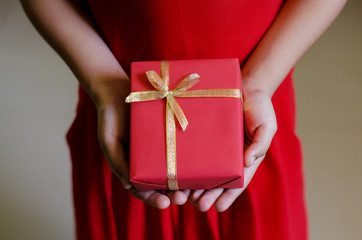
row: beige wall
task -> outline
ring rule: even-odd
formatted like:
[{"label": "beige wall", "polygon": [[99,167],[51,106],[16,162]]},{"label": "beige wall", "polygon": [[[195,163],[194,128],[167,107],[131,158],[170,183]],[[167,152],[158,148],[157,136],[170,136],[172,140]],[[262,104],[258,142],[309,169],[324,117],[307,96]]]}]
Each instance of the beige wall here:
[{"label": "beige wall", "polygon": [[[76,101],[76,81],[66,66],[38,35],[25,17],[18,2],[13,0],[0,0],[0,239],[72,239],[74,233],[72,207],[69,157],[64,138],[65,133],[73,118]],[[295,81],[298,104],[298,131],[304,146],[306,184],[310,223],[311,239],[362,239],[362,186],[362,158],[360,154],[362,147],[362,25],[362,2],[358,0],[351,0],[337,21],[315,46],[308,52],[298,64],[295,73]]]},{"label": "beige wall", "polygon": [[70,173],[70,163],[64,137],[66,131],[74,116],[74,108],[76,101],[76,81],[65,65],[55,53],[40,37],[26,18],[17,0],[0,0],[0,239],[55,239],[73,239],[73,222]]},{"label": "beige wall", "polygon": [[297,64],[295,75],[295,83],[297,95],[298,111],[298,133],[303,142],[307,197],[309,208],[311,239],[362,239],[362,157],[361,153],[362,147],[362,0],[350,0],[338,19],[324,35]]}]

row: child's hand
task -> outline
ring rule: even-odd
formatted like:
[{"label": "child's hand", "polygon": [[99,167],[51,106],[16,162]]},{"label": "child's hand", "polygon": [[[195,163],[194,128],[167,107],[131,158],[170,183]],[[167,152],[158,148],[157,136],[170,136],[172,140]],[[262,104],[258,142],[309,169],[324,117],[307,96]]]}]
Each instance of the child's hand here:
[{"label": "child's hand", "polygon": [[96,106],[98,115],[98,137],[100,145],[110,167],[122,182],[125,189],[127,189],[137,198],[154,207],[161,209],[167,208],[171,202],[180,205],[186,202],[190,191],[138,191],[134,188],[129,180],[128,152],[129,144],[129,104],[125,103],[125,99],[130,91],[129,81],[128,78],[123,80],[115,80],[102,82],[101,85],[97,86],[97,90],[95,94],[91,94]]},{"label": "child's hand", "polygon": [[271,101],[271,97],[266,92],[260,91],[255,91],[244,94],[244,109],[245,131],[245,143],[244,162],[245,166],[244,171],[244,187],[239,189],[222,189],[200,190],[195,190],[190,194],[189,199],[200,211],[206,211],[214,204],[217,211],[225,211],[245,189],[247,187],[261,162],[264,158],[273,137],[277,129],[277,125],[274,110]]}]

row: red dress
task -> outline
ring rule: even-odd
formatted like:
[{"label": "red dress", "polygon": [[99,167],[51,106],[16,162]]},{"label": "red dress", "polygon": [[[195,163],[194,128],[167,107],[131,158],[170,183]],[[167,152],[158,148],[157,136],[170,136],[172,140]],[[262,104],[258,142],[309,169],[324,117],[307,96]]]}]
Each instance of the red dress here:
[{"label": "red dress", "polygon": [[[80,88],[76,118],[67,135],[67,139],[71,152],[73,171],[73,188],[76,224],[76,234],[78,239],[127,239],[131,240],[146,239],[234,239],[287,239],[298,240],[307,238],[307,231],[301,149],[300,143],[295,133],[295,102],[291,75],[290,73],[275,93],[272,100],[275,108],[278,124],[278,130],[265,159],[258,169],[249,186],[228,210],[219,214],[212,208],[205,213],[198,212],[189,202],[183,206],[172,205],[164,210],[155,209],[134,198],[128,191],[124,190],[118,179],[111,171],[98,145],[97,136],[97,119],[95,107],[83,89]],[[218,1],[196,0],[132,0],[128,1],[114,0],[88,0],[83,4],[99,32],[124,69],[129,73],[131,61],[173,59],[238,58],[242,65],[275,18],[283,3],[283,0],[228,0]]]}]

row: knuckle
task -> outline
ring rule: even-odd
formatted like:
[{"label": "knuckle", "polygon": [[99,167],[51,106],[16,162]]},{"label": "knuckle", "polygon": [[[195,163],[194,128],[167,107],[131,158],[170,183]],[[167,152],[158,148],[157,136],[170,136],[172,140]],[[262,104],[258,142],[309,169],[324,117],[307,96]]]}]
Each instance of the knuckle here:
[{"label": "knuckle", "polygon": [[278,127],[277,123],[274,123],[272,127],[274,133],[276,133],[278,129]]},{"label": "knuckle", "polygon": [[278,128],[276,121],[271,121],[267,124],[267,128],[272,132],[275,134]]}]

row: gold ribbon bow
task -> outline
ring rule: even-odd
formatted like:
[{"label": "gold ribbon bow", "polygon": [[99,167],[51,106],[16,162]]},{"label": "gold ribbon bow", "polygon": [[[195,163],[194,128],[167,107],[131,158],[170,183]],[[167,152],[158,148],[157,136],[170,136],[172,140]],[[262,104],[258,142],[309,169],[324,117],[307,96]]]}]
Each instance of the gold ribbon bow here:
[{"label": "gold ribbon bow", "polygon": [[169,190],[178,190],[176,160],[176,132],[174,115],[175,115],[184,132],[188,124],[186,117],[176,100],[175,97],[227,97],[240,98],[242,97],[240,89],[212,89],[192,90],[188,90],[200,81],[200,76],[195,73],[189,75],[180,82],[174,90],[169,90],[169,61],[161,61],[160,65],[161,77],[153,70],[145,72],[149,82],[158,90],[151,90],[132,92],[125,98],[126,103],[155,100],[165,98],[167,99],[166,110],[166,142],[167,174],[167,182]]}]

